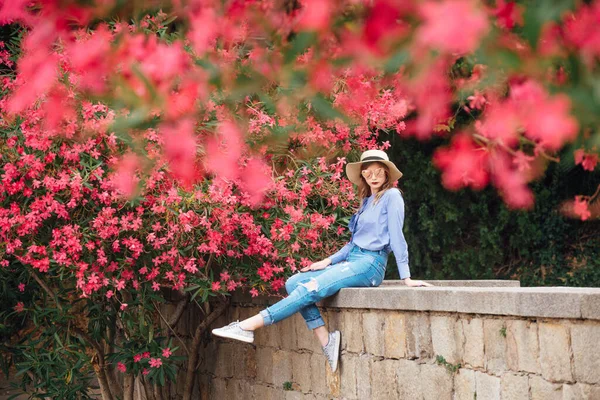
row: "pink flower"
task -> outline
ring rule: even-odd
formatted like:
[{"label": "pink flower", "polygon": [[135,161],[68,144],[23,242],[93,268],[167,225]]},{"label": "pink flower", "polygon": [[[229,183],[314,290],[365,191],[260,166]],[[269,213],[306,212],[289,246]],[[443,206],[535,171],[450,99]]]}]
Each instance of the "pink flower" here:
[{"label": "pink flower", "polygon": [[135,363],[138,363],[142,358],[142,354],[137,354],[135,355],[134,355],[133,359]]},{"label": "pink flower", "polygon": [[226,271],[220,273],[220,277],[221,281],[226,281],[230,279],[231,278],[229,273]]},{"label": "pink flower", "polygon": [[464,54],[474,51],[477,47],[481,38],[486,34],[489,28],[489,22],[487,16],[477,5],[476,1],[466,0],[445,0],[440,2],[436,1],[429,1],[422,4],[420,8],[424,22],[417,32],[417,42],[444,52]]},{"label": "pink flower", "polygon": [[127,370],[126,365],[121,362],[118,362],[117,364],[117,368],[120,372],[125,373]]},{"label": "pink flower", "polygon": [[19,313],[24,311],[24,304],[23,302],[19,302],[14,306],[14,310]]},{"label": "pink flower", "polygon": [[581,164],[584,170],[590,171],[594,171],[595,168],[598,162],[598,154],[592,153],[585,153],[585,150],[579,149],[574,152],[575,164],[577,165]]},{"label": "pink flower", "polygon": [[166,348],[162,350],[162,356],[166,358],[169,358],[172,353],[170,349],[171,348]]},{"label": "pink flower", "polygon": [[212,291],[217,291],[221,290],[221,283],[219,282],[213,282],[212,285]]},{"label": "pink flower", "polygon": [[162,364],[162,360],[159,358],[151,358],[149,362],[149,365],[153,368],[159,368]]},{"label": "pink flower", "polygon": [[582,196],[576,196],[575,201],[573,207],[574,212],[584,221],[590,218],[591,214],[591,213],[588,207],[590,203],[586,200],[584,200]]},{"label": "pink flower", "polygon": [[434,153],[433,162],[438,168],[442,170],[442,182],[445,187],[451,190],[457,190],[469,186],[477,190],[483,189],[489,183],[489,174],[487,171],[487,163],[488,155],[487,150],[476,146],[470,137],[466,133],[461,133],[452,138],[450,148],[440,148]]},{"label": "pink flower", "polygon": [[145,368],[144,368],[142,372],[142,373],[144,376],[149,374],[149,370]]},{"label": "pink flower", "polygon": [[125,310],[128,306],[128,304],[126,303],[122,303],[120,307],[121,312],[122,311]]},{"label": "pink flower", "polygon": [[25,284],[23,283],[19,283],[18,288],[20,292],[24,292],[25,290]]},{"label": "pink flower", "polygon": [[257,297],[259,294],[258,290],[256,288],[252,288],[250,291],[251,297]]},{"label": "pink flower", "polygon": [[159,284],[155,281],[153,281],[152,286],[153,291],[157,291],[160,290],[160,284]]},{"label": "pink flower", "polygon": [[298,22],[298,28],[302,30],[313,30],[318,31],[328,28],[330,17],[332,10],[332,0],[301,0],[302,7]]}]

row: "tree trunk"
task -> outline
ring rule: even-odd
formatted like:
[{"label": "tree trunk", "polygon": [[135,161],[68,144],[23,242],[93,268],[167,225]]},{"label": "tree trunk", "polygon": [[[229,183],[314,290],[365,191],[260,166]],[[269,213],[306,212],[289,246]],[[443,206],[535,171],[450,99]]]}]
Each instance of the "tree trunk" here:
[{"label": "tree trunk", "polygon": [[183,398],[183,400],[191,400],[192,393],[194,385],[194,381],[196,366],[198,359],[198,354],[201,338],[201,336],[204,332],[226,309],[228,305],[228,300],[222,303],[199,324],[195,332],[192,345],[190,349],[190,354],[188,359],[185,383]]},{"label": "tree trunk", "polygon": [[123,392],[123,399],[126,400],[133,400],[134,396],[134,377],[132,374],[128,374],[124,377]]}]

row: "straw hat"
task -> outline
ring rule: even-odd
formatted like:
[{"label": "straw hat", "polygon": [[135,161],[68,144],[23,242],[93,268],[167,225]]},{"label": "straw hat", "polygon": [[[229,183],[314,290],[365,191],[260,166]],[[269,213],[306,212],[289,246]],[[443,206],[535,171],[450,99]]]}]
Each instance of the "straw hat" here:
[{"label": "straw hat", "polygon": [[346,167],[346,174],[351,182],[357,185],[361,182],[361,165],[366,162],[379,162],[388,166],[390,175],[389,178],[391,183],[402,177],[403,173],[397,168],[393,162],[389,161],[388,155],[382,150],[367,150],[361,154],[360,162],[348,163]]}]

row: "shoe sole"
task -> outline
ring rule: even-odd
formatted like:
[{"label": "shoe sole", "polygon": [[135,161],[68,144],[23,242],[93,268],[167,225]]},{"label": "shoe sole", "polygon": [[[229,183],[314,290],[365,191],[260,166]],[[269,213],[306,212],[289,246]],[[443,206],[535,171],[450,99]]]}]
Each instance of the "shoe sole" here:
[{"label": "shoe sole", "polygon": [[336,372],[338,366],[339,358],[339,352],[341,345],[341,335],[339,331],[335,331],[334,334],[336,341],[337,339],[337,344],[334,348],[334,364],[332,367],[332,372]]},{"label": "shoe sole", "polygon": [[225,338],[232,339],[248,343],[253,343],[254,339],[255,338],[249,338],[247,337],[234,334],[225,332],[220,332],[215,329],[216,330],[212,330],[212,334],[219,337]]}]

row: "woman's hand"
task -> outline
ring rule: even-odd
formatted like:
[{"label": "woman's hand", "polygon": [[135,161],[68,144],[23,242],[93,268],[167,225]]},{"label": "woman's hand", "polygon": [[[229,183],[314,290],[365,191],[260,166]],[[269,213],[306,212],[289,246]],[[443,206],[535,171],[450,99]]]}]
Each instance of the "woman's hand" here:
[{"label": "woman's hand", "polygon": [[301,269],[300,271],[303,272],[313,271],[320,270],[325,268],[331,264],[331,260],[327,257],[326,259],[313,263],[310,265]]},{"label": "woman's hand", "polygon": [[407,278],[402,281],[404,281],[406,286],[412,287],[431,286],[435,286],[431,284],[423,281],[421,280],[411,280],[411,278]]}]

